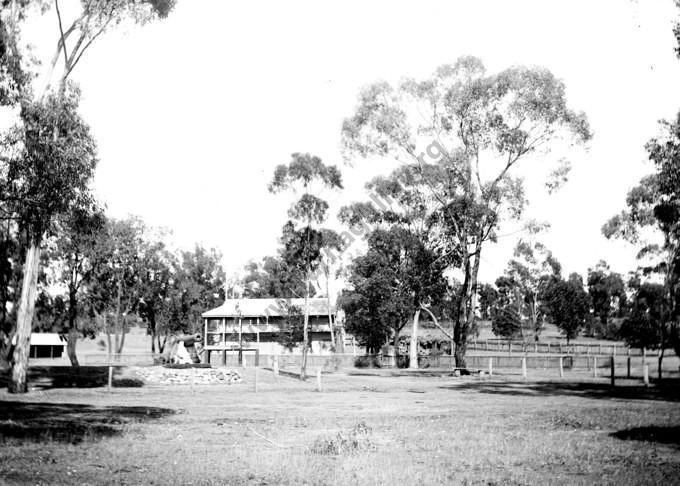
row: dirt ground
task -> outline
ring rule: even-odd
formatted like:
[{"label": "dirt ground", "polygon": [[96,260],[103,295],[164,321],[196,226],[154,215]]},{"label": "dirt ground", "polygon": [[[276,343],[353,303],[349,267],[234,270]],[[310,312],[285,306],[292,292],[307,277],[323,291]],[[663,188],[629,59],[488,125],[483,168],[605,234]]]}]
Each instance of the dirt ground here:
[{"label": "dirt ground", "polygon": [[323,375],[320,392],[315,377],[303,382],[259,369],[255,393],[255,369],[244,369],[244,383],[228,385],[200,385],[149,386],[138,383],[130,369],[117,369],[111,394],[98,380],[82,383],[40,381],[31,393],[19,396],[0,391],[0,484],[504,484],[677,484],[680,472],[680,385],[675,381],[645,388],[636,380],[619,380],[615,389],[610,388],[608,380],[572,375],[562,380],[537,375],[525,382],[516,376],[460,377],[434,370],[415,373],[405,371],[361,370]]}]

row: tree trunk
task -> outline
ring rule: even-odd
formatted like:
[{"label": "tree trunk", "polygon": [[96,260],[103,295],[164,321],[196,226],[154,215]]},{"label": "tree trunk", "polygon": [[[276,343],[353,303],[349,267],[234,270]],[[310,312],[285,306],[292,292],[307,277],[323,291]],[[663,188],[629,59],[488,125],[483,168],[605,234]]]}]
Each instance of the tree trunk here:
[{"label": "tree trunk", "polygon": [[305,296],[304,307],[303,338],[302,360],[301,364],[300,379],[305,381],[306,377],[307,361],[308,343],[309,341],[308,336],[309,314],[309,304],[310,284],[310,280],[308,275]]},{"label": "tree trunk", "polygon": [[156,327],[155,323],[153,319],[152,318],[149,324],[150,325],[151,337],[151,350],[152,354],[156,354],[156,338],[157,336],[156,331]]},{"label": "tree trunk", "polygon": [[32,330],[32,322],[34,313],[40,257],[40,238],[31,243],[27,250],[21,294],[17,317],[16,345],[14,351],[12,368],[8,388],[9,393],[24,393],[28,392],[27,379],[27,372],[30,348],[30,337]]},{"label": "tree trunk", "polygon": [[120,353],[119,349],[121,348],[120,343],[119,337],[119,333],[122,329],[121,316],[121,310],[122,288],[122,283],[120,278],[117,283],[116,313],[116,319],[114,331],[115,346],[114,353],[119,354]]},{"label": "tree trunk", "polygon": [[157,335],[158,345],[158,350],[159,354],[162,354],[164,351],[165,345],[167,341],[168,336],[167,335],[167,331],[162,341],[161,342],[160,335]]},{"label": "tree trunk", "polygon": [[[457,368],[467,368],[465,356],[467,349],[467,339],[470,328],[474,325],[475,315],[477,278],[481,253],[481,239],[475,243],[475,250],[473,254],[467,253],[464,257],[464,282],[462,287],[454,331],[455,353],[454,353]],[[470,261],[474,255],[474,262]]]},{"label": "tree trunk", "polygon": [[67,354],[72,366],[76,367],[80,366],[78,360],[76,353],[76,347],[79,334],[77,327],[70,327],[68,332],[67,339]]},{"label": "tree trunk", "polygon": [[332,313],[330,301],[329,281],[330,279],[330,270],[326,267],[326,285],[327,305],[328,319],[331,338],[331,345],[334,352],[338,351],[335,347],[335,339],[333,325],[334,325],[332,317]]},{"label": "tree trunk", "polygon": [[418,330],[419,318],[421,310],[419,308],[414,314],[413,319],[413,323],[412,332],[409,351],[409,369],[418,369]]},{"label": "tree trunk", "polygon": [[467,335],[467,300],[468,294],[467,289],[470,276],[470,266],[469,255],[465,254],[463,264],[464,272],[464,279],[459,296],[458,307],[456,314],[456,319],[454,327],[454,338],[455,350],[454,355],[456,368],[466,368],[465,358]]},{"label": "tree trunk", "polygon": [[119,344],[117,349],[116,352],[117,355],[121,355],[124,345],[126,333],[126,326],[127,322],[126,320],[126,316],[123,316],[122,320],[121,333]]},{"label": "tree trunk", "polygon": [[76,294],[77,290],[74,285],[69,285],[69,315],[67,345],[67,354],[72,366],[79,366],[79,364],[76,353],[76,347],[79,333],[77,327],[77,298]]}]

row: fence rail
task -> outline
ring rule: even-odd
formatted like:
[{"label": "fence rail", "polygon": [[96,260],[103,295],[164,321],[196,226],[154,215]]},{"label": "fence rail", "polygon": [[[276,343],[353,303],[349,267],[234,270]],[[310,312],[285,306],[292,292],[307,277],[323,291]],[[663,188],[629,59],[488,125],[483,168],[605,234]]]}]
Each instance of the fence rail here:
[{"label": "fence rail", "polygon": [[527,342],[516,340],[511,341],[494,339],[488,339],[484,340],[478,340],[468,341],[466,349],[475,351],[510,352],[526,352],[550,354],[592,355],[605,356],[617,355],[630,356],[651,356],[656,355],[648,350],[644,351],[638,348],[634,348],[621,344],[580,343],[544,342]]}]

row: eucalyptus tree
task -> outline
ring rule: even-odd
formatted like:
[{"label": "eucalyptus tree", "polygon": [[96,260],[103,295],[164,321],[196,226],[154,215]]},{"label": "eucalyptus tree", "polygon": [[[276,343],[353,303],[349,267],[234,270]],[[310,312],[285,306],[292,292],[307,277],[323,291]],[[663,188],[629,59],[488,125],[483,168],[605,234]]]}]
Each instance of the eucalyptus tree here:
[{"label": "eucalyptus tree", "polygon": [[526,203],[523,180],[516,171],[524,160],[542,164],[531,171],[536,174],[546,173],[548,191],[555,190],[566,180],[570,164],[562,158],[558,163],[550,154],[552,148],[585,143],[591,136],[585,115],[567,107],[564,84],[545,68],[512,67],[496,74],[487,74],[481,60],[471,57],[462,57],[455,64],[440,66],[430,78],[420,81],[407,79],[396,86],[383,82],[374,83],[361,91],[355,114],[345,120],[342,129],[344,154],[348,160],[363,158],[393,158],[402,163],[417,180],[435,206],[441,235],[446,236],[449,251],[457,255],[463,282],[454,327],[457,366],[464,367],[468,332],[475,323],[477,279],[482,251],[487,242],[496,240],[498,227],[504,220],[521,218]]},{"label": "eucalyptus tree", "polygon": [[260,262],[250,261],[244,268],[245,274],[242,280],[244,290],[243,295],[248,298],[269,298],[286,299],[291,297],[300,298],[304,296],[306,289],[305,275],[296,267],[292,266],[279,256],[266,256]]},{"label": "eucalyptus tree", "polygon": [[318,267],[321,260],[321,249],[329,243],[330,231],[314,227],[323,223],[327,218],[328,203],[316,195],[324,188],[337,190],[343,188],[341,174],[335,165],[326,166],[319,157],[304,153],[294,153],[289,164],[281,164],[276,167],[273,179],[267,188],[274,194],[285,190],[302,190],[301,198],[291,206],[288,212],[290,220],[283,226],[281,257],[286,263],[299,270],[305,280],[302,363],[301,368],[301,379],[305,379],[309,340],[308,336],[309,318],[309,300],[314,272]]},{"label": "eucalyptus tree", "polygon": [[[55,22],[58,27],[56,53],[45,74],[47,82],[37,98],[33,96],[29,81],[36,76],[22,65],[23,55],[20,42],[21,24],[26,18],[27,9],[35,4],[40,6],[42,12],[52,11],[51,2],[43,1],[10,0],[2,6],[2,63],[3,71],[0,77],[11,82],[2,92],[3,102],[12,99],[21,106],[20,115],[21,123],[12,129],[11,141],[3,144],[4,152],[15,152],[2,158],[9,167],[7,184],[13,192],[4,191],[17,204],[18,212],[29,240],[24,267],[24,274],[17,318],[17,344],[15,348],[13,368],[8,388],[12,392],[27,392],[26,371],[28,360],[28,349],[35,303],[37,280],[40,262],[40,244],[56,216],[89,199],[87,184],[93,175],[96,158],[94,144],[85,124],[77,115],[77,90],[68,86],[69,79],[84,54],[98,37],[111,28],[127,20],[141,24],[168,14],[174,6],[173,0],[94,0],[81,2],[80,13],[65,30],[58,0],[54,1]],[[60,59],[64,59],[62,68],[56,76],[56,92],[51,89],[51,82]],[[76,39],[69,48],[68,39]]]},{"label": "eucalyptus tree", "polygon": [[52,231],[56,216],[68,213],[74,208],[91,204],[89,185],[97,161],[95,143],[86,124],[77,112],[78,92],[74,90],[68,90],[60,97],[50,94],[41,102],[26,102],[22,108],[23,127],[12,130],[4,142],[6,170],[2,193],[10,203],[11,209],[28,241],[17,318],[17,342],[9,388],[10,392],[23,392],[27,391],[26,378],[26,369],[28,361],[28,350],[40,262],[40,246],[45,234]]},{"label": "eucalyptus tree", "polygon": [[[95,206],[91,207],[77,206],[63,220],[58,222],[56,232],[55,244],[52,249],[47,251],[48,263],[57,273],[56,282],[66,287],[66,300],[67,317],[60,331],[67,333],[67,354],[72,365],[79,366],[76,351],[77,340],[83,333],[79,327],[79,315],[83,306],[80,298],[89,281],[97,269],[97,265],[104,265],[96,251],[99,239],[105,236],[106,219],[100,209]],[[86,326],[88,334],[90,326]]]},{"label": "eucalyptus tree", "polygon": [[498,290],[496,301],[491,311],[492,330],[495,335],[508,339],[509,341],[518,336],[523,339],[523,322],[524,300],[518,283],[511,277],[504,275],[498,278],[495,283]]},{"label": "eucalyptus tree", "polygon": [[518,304],[517,311],[522,321],[526,323],[522,328],[520,333],[524,340],[523,327],[528,327],[531,331],[534,340],[538,341],[543,325],[543,308],[541,298],[542,292],[553,278],[560,278],[561,266],[549,250],[542,243],[528,239],[520,239],[514,249],[513,257],[509,262],[505,274],[509,280],[515,284],[518,297]]},{"label": "eucalyptus tree", "polygon": [[[367,183],[366,188],[380,204],[365,202],[354,203],[341,209],[339,215],[340,220],[351,227],[353,232],[372,227],[368,240],[368,252],[365,257],[393,267],[389,269],[381,269],[379,265],[354,265],[353,270],[355,292],[366,285],[358,285],[357,277],[368,278],[371,285],[387,285],[402,304],[393,307],[407,310],[411,317],[412,326],[409,367],[417,368],[418,329],[421,312],[426,312],[438,327],[437,319],[430,307],[439,307],[443,299],[447,286],[443,275],[445,268],[454,263],[455,253],[446,253],[434,228],[435,223],[431,217],[431,202],[409,167],[399,167],[387,176],[378,176]],[[396,348],[399,333],[405,323],[403,317],[386,326],[391,329]],[[360,273],[371,269],[379,273],[374,280],[371,275]],[[356,310],[350,312],[346,311],[349,322]],[[383,314],[383,318],[387,318],[389,314]]]},{"label": "eucalyptus tree", "polygon": [[438,255],[415,233],[400,225],[391,225],[385,228],[378,227],[369,234],[367,253],[356,258],[349,268],[349,288],[343,291],[341,301],[346,317],[347,328],[356,335],[371,349],[377,349],[392,338],[396,353],[398,351],[399,333],[409,321],[413,324],[411,339],[409,368],[418,368],[418,328],[421,312],[426,312],[436,322],[436,318],[430,309],[431,304],[440,302],[445,292],[447,283],[442,274],[444,265]]},{"label": "eucalyptus tree", "polygon": [[588,324],[590,317],[590,297],[584,288],[583,281],[580,275],[572,273],[566,281],[561,278],[551,278],[543,293],[544,306],[547,314],[553,324],[557,326],[566,338],[568,343],[577,336],[582,329]]},{"label": "eucalyptus tree", "polygon": [[619,238],[641,247],[638,253],[642,274],[660,276],[664,286],[664,300],[663,313],[660,320],[664,327],[664,346],[671,344],[677,354],[680,355],[680,113],[674,122],[662,121],[662,135],[649,140],[646,147],[650,160],[654,163],[655,172],[642,178],[637,186],[633,187],[629,192],[626,199],[626,209],[606,222],[601,230],[607,238]]},{"label": "eucalyptus tree", "polygon": [[[142,242],[139,263],[138,288],[139,300],[137,307],[137,313],[147,326],[147,331],[151,338],[151,352],[155,353],[158,347],[158,352],[162,354],[169,331],[175,326],[173,320],[176,304],[172,301],[181,297],[175,292],[179,269],[179,261],[175,254],[167,248],[161,236],[153,238],[145,237]],[[164,334],[163,341],[160,334]]]},{"label": "eucalyptus tree", "polygon": [[597,319],[597,327],[595,330],[602,337],[612,338],[615,332],[610,329],[610,321],[613,316],[622,317],[626,310],[627,300],[625,284],[621,275],[612,271],[609,266],[605,261],[601,260],[593,268],[589,268],[587,277],[588,291],[591,299],[594,315]]}]

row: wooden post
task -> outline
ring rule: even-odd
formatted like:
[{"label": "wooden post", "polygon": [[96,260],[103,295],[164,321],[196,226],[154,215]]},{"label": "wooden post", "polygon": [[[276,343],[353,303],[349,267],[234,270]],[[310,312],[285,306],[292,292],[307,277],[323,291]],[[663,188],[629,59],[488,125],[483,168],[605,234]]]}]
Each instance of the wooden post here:
[{"label": "wooden post", "polygon": [[645,386],[649,386],[649,366],[646,362],[643,366],[643,382]]},{"label": "wooden post", "polygon": [[613,354],[610,358],[610,375],[611,373],[610,382],[612,387],[616,386],[615,385],[615,359]]},{"label": "wooden post", "polygon": [[279,371],[279,368],[278,355],[274,355],[273,358],[273,371],[275,376],[278,380]]},{"label": "wooden post", "polygon": [[108,384],[107,388],[109,393],[111,393],[112,389],[112,385],[113,367],[110,365],[109,364],[108,371]]},{"label": "wooden post", "polygon": [[563,372],[563,358],[560,354],[559,359],[559,374],[560,378],[563,378],[564,373]]},{"label": "wooden post", "polygon": [[596,378],[598,374],[597,369],[597,356],[593,356],[593,377]]},{"label": "wooden post", "polygon": [[321,379],[321,370],[320,366],[317,370],[317,391],[320,392],[321,392],[322,388]]},{"label": "wooden post", "polygon": [[658,379],[661,380],[662,378],[662,356],[661,352],[663,352],[663,350],[660,350],[658,358]]},{"label": "wooden post", "polygon": [[550,354],[551,350],[551,345],[549,341],[547,344],[548,348],[547,353]]},{"label": "wooden post", "polygon": [[489,376],[492,376],[493,372],[493,357],[489,357],[488,366],[488,372]]},{"label": "wooden post", "polygon": [[631,359],[630,354],[627,358],[627,379],[630,379],[631,377]]},{"label": "wooden post", "polygon": [[489,343],[487,338],[485,341],[485,350],[488,351],[489,349]]},{"label": "wooden post", "polygon": [[522,374],[524,379],[526,380],[527,378],[527,371],[526,360],[526,356],[523,356],[522,359]]}]

